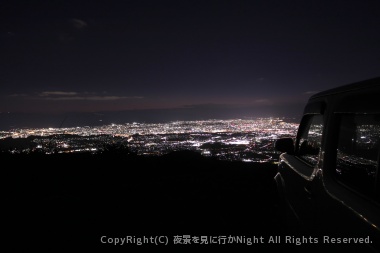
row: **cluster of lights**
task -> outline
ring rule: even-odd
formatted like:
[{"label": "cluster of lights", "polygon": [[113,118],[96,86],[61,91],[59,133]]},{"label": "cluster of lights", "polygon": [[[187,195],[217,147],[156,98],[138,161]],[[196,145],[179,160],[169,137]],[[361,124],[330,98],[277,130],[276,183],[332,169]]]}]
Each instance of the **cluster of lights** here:
[{"label": "cluster of lights", "polygon": [[216,120],[194,121],[179,121],[155,124],[138,123],[112,124],[95,127],[53,128],[29,129],[15,129],[11,131],[2,133],[3,138],[26,138],[32,136],[36,148],[48,153],[53,149],[57,152],[97,152],[104,144],[121,143],[126,144],[129,149],[140,155],[161,155],[172,151],[185,150],[192,150],[201,152],[204,156],[215,156],[221,159],[229,160],[254,161],[263,162],[277,159],[274,155],[273,144],[276,139],[285,136],[295,136],[299,124],[285,122],[279,118],[259,118],[250,120]]}]

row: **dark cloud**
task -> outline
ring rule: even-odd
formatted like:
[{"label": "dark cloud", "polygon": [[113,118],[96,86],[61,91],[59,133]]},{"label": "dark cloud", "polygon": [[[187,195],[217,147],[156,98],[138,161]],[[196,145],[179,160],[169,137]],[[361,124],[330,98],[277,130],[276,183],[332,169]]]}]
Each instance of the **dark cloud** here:
[{"label": "dark cloud", "polygon": [[72,18],[68,20],[67,20],[58,32],[58,39],[61,41],[72,41],[89,26],[88,25],[85,21],[76,18]]},{"label": "dark cloud", "polygon": [[10,97],[24,97],[29,96],[27,94],[19,93],[15,94],[11,94]]},{"label": "dark cloud", "polygon": [[142,99],[145,97],[139,96],[127,96],[105,95],[99,95],[93,92],[87,92],[81,93],[77,92],[57,91],[45,91],[43,92],[37,93],[37,96],[28,94],[12,94],[8,96],[11,97],[21,97],[35,99],[49,100],[62,101],[68,101],[72,100],[72,101],[76,100],[77,101],[81,100],[96,101],[110,101],[126,99]]},{"label": "dark cloud", "polygon": [[45,99],[50,100],[81,100],[100,101],[108,101],[126,99],[140,99],[143,97],[137,97],[119,96],[63,96],[59,97],[48,97]]},{"label": "dark cloud", "polygon": [[108,101],[126,99],[141,99],[144,97],[138,96],[124,96],[106,95],[108,96],[102,95],[98,95],[95,93],[91,93],[87,92],[83,93],[74,92],[54,91],[46,91],[38,94],[38,97],[47,100],[55,100],[59,101],[70,100],[79,100],[100,101]]},{"label": "dark cloud", "polygon": [[76,92],[72,92],[56,91],[45,91],[47,92],[43,92],[39,93],[39,96],[44,96],[42,97],[48,96],[52,96],[56,95],[61,96],[74,96],[79,94]]},{"label": "dark cloud", "polygon": [[69,22],[72,26],[73,27],[76,29],[80,30],[84,29],[88,26],[86,22],[80,19],[73,18],[69,20]]}]

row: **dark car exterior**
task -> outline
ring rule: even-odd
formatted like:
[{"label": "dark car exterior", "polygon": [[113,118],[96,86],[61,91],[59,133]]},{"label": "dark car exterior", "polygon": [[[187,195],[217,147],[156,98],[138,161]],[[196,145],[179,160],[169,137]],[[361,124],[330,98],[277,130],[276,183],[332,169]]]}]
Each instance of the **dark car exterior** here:
[{"label": "dark car exterior", "polygon": [[[275,180],[281,201],[283,214],[287,220],[288,231],[300,235],[312,235],[319,238],[319,243],[323,244],[325,239],[340,240],[337,244],[361,248],[365,251],[380,252],[380,174],[379,170],[380,150],[380,77],[343,86],[313,95],[305,107],[302,119],[295,139],[287,138],[277,140],[275,146],[277,150],[281,152],[278,169]],[[361,242],[353,239],[358,238]]]}]

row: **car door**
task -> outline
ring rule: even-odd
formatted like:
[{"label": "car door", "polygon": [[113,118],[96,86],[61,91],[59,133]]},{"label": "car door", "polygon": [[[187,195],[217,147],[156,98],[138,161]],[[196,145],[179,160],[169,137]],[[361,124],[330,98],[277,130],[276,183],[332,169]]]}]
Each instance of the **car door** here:
[{"label": "car door", "polygon": [[323,114],[306,114],[301,121],[295,144],[295,154],[282,154],[281,157],[278,171],[282,178],[285,189],[285,194],[288,205],[295,219],[295,224],[287,224],[294,227],[290,229],[294,232],[300,231],[303,234],[316,226],[316,209],[315,200],[313,194],[313,181],[315,173],[314,172],[318,165],[322,141],[323,129]]},{"label": "car door", "polygon": [[330,134],[330,142],[329,149],[326,149],[326,154],[329,154],[330,160],[325,155],[324,168],[324,185],[326,194],[320,194],[318,201],[321,227],[325,227],[324,235],[349,238],[370,237],[371,243],[361,246],[366,246],[380,250],[380,196],[379,192],[380,180],[379,168],[380,160],[380,113],[374,113],[370,112],[340,112],[334,113],[334,132]]}]

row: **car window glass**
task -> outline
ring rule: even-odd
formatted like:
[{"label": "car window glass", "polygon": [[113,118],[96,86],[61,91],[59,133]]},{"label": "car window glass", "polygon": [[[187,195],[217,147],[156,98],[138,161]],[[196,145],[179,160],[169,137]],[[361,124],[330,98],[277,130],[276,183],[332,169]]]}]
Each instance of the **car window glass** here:
[{"label": "car window glass", "polygon": [[323,115],[313,115],[309,117],[303,130],[299,137],[298,148],[298,156],[303,160],[312,166],[316,165],[318,161],[318,157],[321,146],[322,137],[323,123]]},{"label": "car window glass", "polygon": [[364,114],[360,115],[354,114],[343,114],[341,116],[337,149],[337,163],[335,172],[338,180],[350,187],[360,192],[370,196],[375,196],[376,188],[376,181],[378,165],[379,153],[380,129],[380,114]]}]

